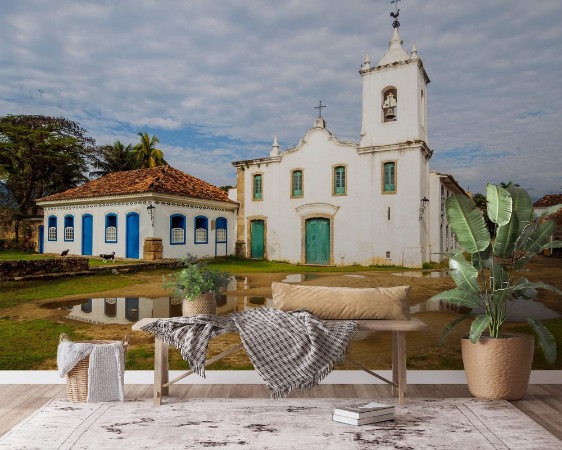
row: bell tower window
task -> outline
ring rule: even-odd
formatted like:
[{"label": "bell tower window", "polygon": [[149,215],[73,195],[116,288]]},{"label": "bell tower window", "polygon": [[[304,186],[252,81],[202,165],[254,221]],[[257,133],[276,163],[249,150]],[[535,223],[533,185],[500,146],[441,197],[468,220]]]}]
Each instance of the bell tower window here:
[{"label": "bell tower window", "polygon": [[397,101],[398,103],[397,89],[394,87],[388,87],[383,90],[382,95],[382,122],[392,122],[397,120]]}]

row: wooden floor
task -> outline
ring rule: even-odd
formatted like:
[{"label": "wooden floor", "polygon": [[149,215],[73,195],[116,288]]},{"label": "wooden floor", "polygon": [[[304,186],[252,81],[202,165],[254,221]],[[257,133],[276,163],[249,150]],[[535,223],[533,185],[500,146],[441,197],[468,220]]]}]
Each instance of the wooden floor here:
[{"label": "wooden floor", "polygon": [[[22,420],[40,408],[52,398],[66,398],[66,385],[0,385],[0,436],[6,432]],[[511,403],[562,440],[562,385],[530,385],[527,393],[524,399]],[[269,398],[269,393],[264,385],[230,385],[181,384],[170,386],[170,399],[165,398],[163,402],[194,398]],[[390,389],[384,385],[325,385],[316,386],[312,391],[294,391],[290,397],[323,398],[379,398],[390,397]],[[408,397],[427,398],[456,398],[471,397],[466,385],[408,385]],[[152,398],[152,385],[126,385],[125,400],[146,399]]]}]

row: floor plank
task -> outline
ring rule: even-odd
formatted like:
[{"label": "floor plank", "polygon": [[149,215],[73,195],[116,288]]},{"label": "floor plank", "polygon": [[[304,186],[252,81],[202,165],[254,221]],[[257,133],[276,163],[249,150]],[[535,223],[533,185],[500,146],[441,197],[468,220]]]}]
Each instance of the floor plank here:
[{"label": "floor plank", "polygon": [[[0,385],[0,436],[32,414],[53,398],[66,398],[66,385]],[[562,385],[530,385],[527,393],[522,400],[511,402],[520,410],[562,440]],[[243,385],[179,384],[171,386],[169,399],[164,399],[164,402],[176,399],[203,398],[270,398],[270,393],[264,384]],[[297,390],[290,395],[298,398],[390,398],[390,390],[388,386],[376,384],[352,385],[328,385],[322,384],[309,391],[302,392]],[[466,385],[408,385],[408,398],[460,398],[471,397]],[[125,400],[148,399],[152,398],[152,385],[125,385]]]}]

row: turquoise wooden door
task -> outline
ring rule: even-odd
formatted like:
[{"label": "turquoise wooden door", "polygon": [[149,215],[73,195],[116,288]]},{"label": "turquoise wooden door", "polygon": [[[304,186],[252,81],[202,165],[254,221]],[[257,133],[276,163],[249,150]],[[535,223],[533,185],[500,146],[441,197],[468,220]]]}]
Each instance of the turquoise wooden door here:
[{"label": "turquoise wooden door", "polygon": [[139,214],[135,213],[129,213],[126,217],[126,258],[139,258]]},{"label": "turquoise wooden door", "polygon": [[311,264],[330,264],[330,223],[329,219],[319,218],[315,218],[306,220],[305,240],[306,250],[306,263]]},{"label": "turquoise wooden door", "polygon": [[264,259],[264,220],[252,220],[251,223],[251,258],[258,259]]},{"label": "turquoise wooden door", "polygon": [[82,255],[92,255],[93,251],[93,216],[89,214],[82,215]]}]

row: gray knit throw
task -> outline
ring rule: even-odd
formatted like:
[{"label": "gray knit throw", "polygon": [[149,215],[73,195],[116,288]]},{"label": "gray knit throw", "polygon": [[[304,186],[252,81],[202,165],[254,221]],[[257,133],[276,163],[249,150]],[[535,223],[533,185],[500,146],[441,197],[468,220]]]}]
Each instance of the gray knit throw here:
[{"label": "gray knit throw", "polygon": [[342,362],[348,352],[351,340],[356,332],[357,324],[353,321],[321,321],[307,311],[284,312],[273,308],[257,308],[252,310],[231,314],[227,316],[203,315],[165,319],[160,319],[141,328],[164,342],[179,349],[183,358],[187,361],[194,372],[205,378],[205,361],[209,340],[225,332],[238,332],[253,365],[266,384],[274,399],[283,398],[295,388],[309,389],[316,385],[333,370],[334,365]]}]

